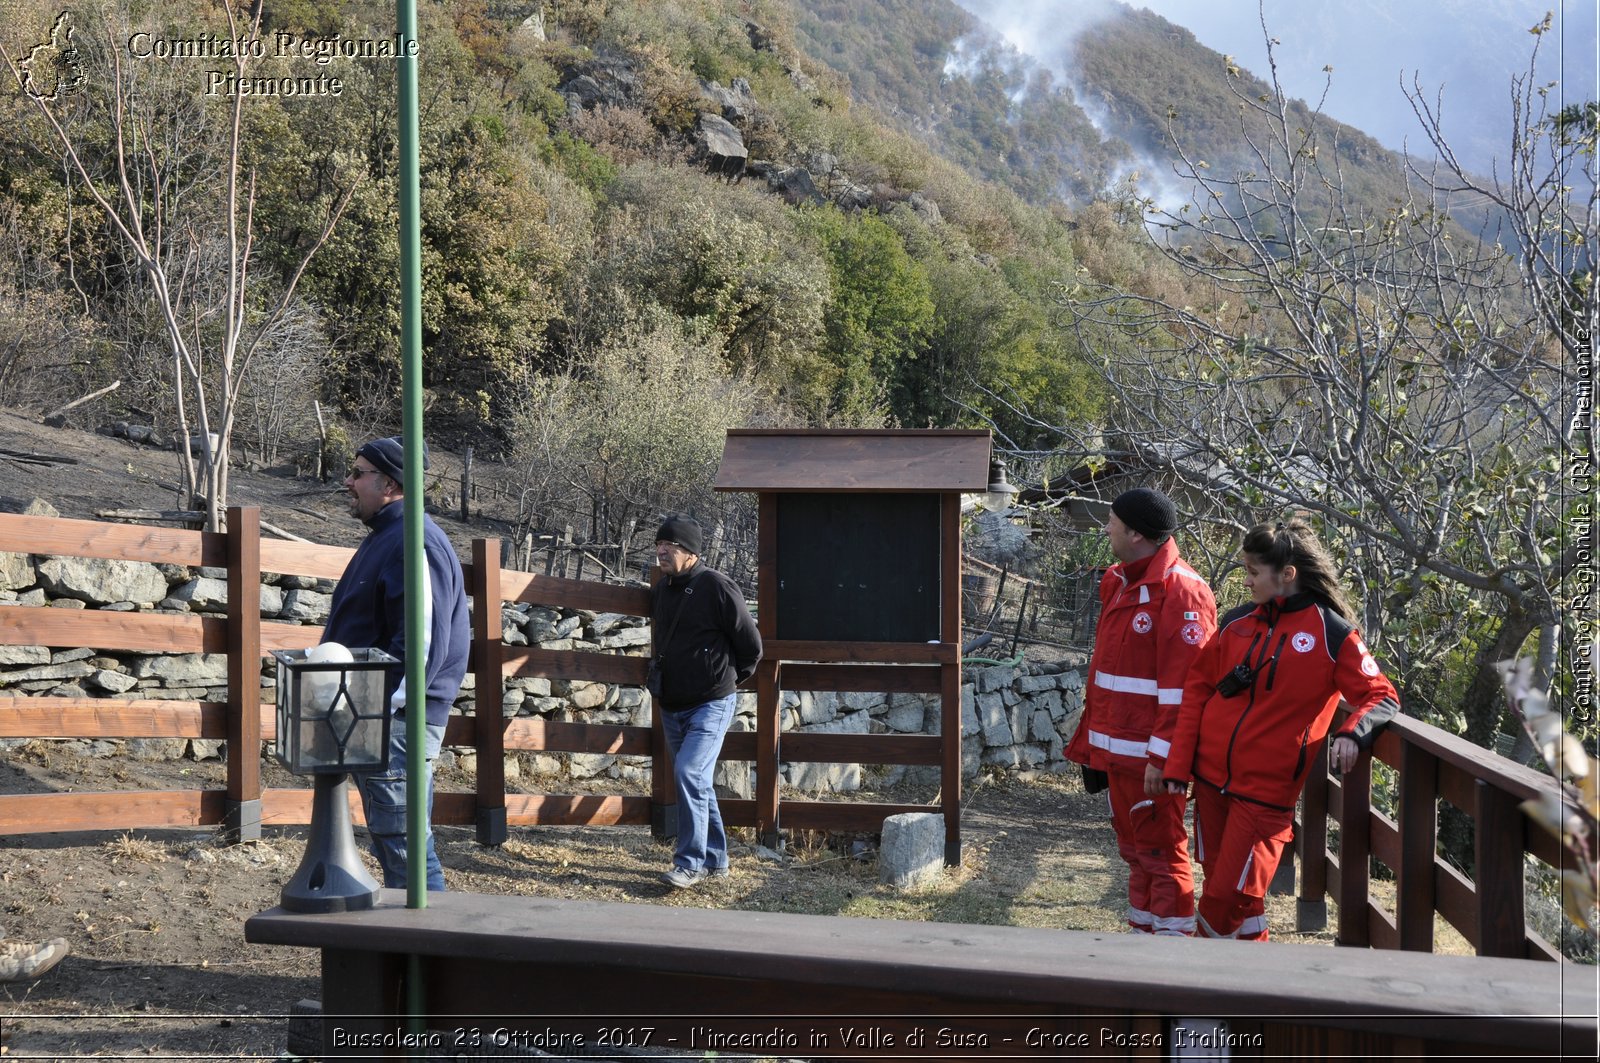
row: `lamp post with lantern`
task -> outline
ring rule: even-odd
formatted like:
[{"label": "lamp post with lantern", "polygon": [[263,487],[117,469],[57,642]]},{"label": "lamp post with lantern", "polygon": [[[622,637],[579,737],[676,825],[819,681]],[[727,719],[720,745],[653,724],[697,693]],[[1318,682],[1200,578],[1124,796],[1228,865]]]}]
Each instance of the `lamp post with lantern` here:
[{"label": "lamp post with lantern", "polygon": [[350,650],[331,642],[303,651],[273,651],[277,664],[277,758],[290,772],[315,776],[309,840],[300,868],[282,890],[281,905],[289,911],[320,913],[369,909],[376,903],[380,885],[366,870],[355,845],[348,800],[349,774],[383,770],[388,764],[390,716],[385,696],[385,672],[401,663],[383,650],[372,648]]}]

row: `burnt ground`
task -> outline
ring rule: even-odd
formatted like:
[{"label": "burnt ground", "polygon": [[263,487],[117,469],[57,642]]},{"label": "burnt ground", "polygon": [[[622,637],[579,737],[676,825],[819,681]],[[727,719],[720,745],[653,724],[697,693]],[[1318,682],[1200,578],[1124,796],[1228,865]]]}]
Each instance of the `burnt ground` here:
[{"label": "burnt ground", "polygon": [[[49,428],[21,411],[0,408],[0,497],[25,500],[37,497],[49,502],[64,518],[99,519],[102,512],[133,509],[172,511],[180,508],[180,456],[171,450],[72,428]],[[260,507],[262,520],[292,534],[324,544],[354,547],[365,532],[361,524],[350,517],[338,479],[326,484],[285,467],[275,471],[245,467],[232,470],[230,504]],[[476,507],[471,525],[440,511],[433,514],[464,556],[470,556],[470,541],[473,537],[506,535],[510,526],[491,503]],[[461,463],[454,455],[436,450],[430,454],[429,498],[458,505]],[[497,467],[478,462],[474,478],[486,489],[495,483]]]}]

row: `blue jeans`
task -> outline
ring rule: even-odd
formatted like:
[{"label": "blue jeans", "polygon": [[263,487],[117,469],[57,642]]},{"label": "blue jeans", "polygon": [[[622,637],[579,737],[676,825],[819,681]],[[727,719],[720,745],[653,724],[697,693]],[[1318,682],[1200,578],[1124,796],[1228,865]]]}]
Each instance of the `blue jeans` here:
[{"label": "blue jeans", "polygon": [[692,871],[722,868],[728,865],[727,841],[713,785],[714,770],[725,734],[734,716],[736,694],[731,694],[683,711],[662,713],[663,729],[674,758],[673,770],[678,810],[678,820],[674,867]]},{"label": "blue jeans", "polygon": [[[356,775],[373,851],[382,870],[384,887],[407,888],[407,745],[406,718],[397,716],[392,719],[388,770],[382,773]],[[431,891],[445,891],[442,869],[436,853],[431,825],[433,798],[433,767],[441,747],[445,726],[425,725],[426,734],[424,767],[427,807],[425,848],[426,854],[426,888]]]}]

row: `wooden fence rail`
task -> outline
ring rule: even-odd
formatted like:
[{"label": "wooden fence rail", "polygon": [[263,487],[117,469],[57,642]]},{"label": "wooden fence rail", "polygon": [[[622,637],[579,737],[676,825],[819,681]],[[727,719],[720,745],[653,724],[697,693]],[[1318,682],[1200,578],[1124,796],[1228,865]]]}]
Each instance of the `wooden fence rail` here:
[{"label": "wooden fence rail", "polygon": [[[224,568],[229,576],[228,604],[222,617],[0,606],[0,645],[87,647],[109,652],[227,654],[226,701],[123,700],[82,697],[0,697],[0,738],[191,738],[227,740],[226,786],[222,791],[173,791],[138,796],[74,793],[0,796],[0,834],[170,827],[222,827],[232,838],[258,837],[262,825],[306,824],[310,813],[310,790],[262,787],[259,748],[275,738],[275,714],[260,685],[260,660],[272,650],[304,648],[319,641],[321,627],[260,620],[258,602],[260,572],[336,580],[354,550],[260,538],[257,510],[237,506],[229,511],[229,533],[213,533],[0,514],[0,551]],[[502,642],[501,607],[521,603],[645,617],[650,607],[648,590],[503,569],[498,541],[479,539],[464,570],[473,606],[475,713],[449,719],[444,744],[476,751],[477,772],[474,794],[437,794],[435,822],[474,826],[484,844],[499,844],[510,826],[553,824],[647,824],[666,830],[674,797],[668,751],[658,720],[647,726],[502,718],[504,680],[532,677],[643,687],[646,659],[603,652],[508,646]],[[573,796],[506,793],[504,754],[523,751],[648,757],[652,771],[651,796]],[[784,761],[939,765],[944,744],[938,736],[862,735],[794,735],[784,739]],[[758,779],[786,829],[879,830],[884,817],[898,812],[939,810],[939,806],[779,800],[776,760]],[[794,676],[812,690],[937,691],[936,670],[860,665],[792,665]],[[724,746],[722,760],[759,762],[755,732],[734,732]],[[724,801],[724,818],[733,826],[757,826],[756,800]],[[954,648],[914,647],[930,661],[953,658]],[[873,659],[870,647],[851,659]]]},{"label": "wooden fence rail", "polygon": [[[258,836],[262,826],[309,822],[310,789],[262,788],[260,750],[275,735],[272,707],[264,703],[260,679],[263,653],[314,645],[319,627],[261,621],[258,608],[260,572],[337,579],[353,550],[260,538],[257,511],[234,507],[225,534],[0,514],[0,551],[227,568],[228,610],[218,617],[0,606],[0,644],[150,653],[226,653],[229,697],[223,702],[0,696],[0,738],[227,738],[226,786],[224,790],[0,795],[0,834],[217,826],[237,839]],[[1436,911],[1487,956],[1557,959],[1560,952],[1525,925],[1524,854],[1559,869],[1563,855],[1553,840],[1530,826],[1517,804],[1554,788],[1555,781],[1415,720],[1400,717],[1377,742],[1375,756],[1398,773],[1398,819],[1372,808],[1370,758],[1340,780],[1328,777],[1325,756],[1306,792],[1298,839],[1301,914],[1312,923],[1330,895],[1339,902],[1339,943],[1431,952]],[[514,824],[655,824],[671,801],[670,760],[657,719],[651,727],[503,718],[504,678],[524,675],[642,686],[646,664],[642,657],[506,646],[501,640],[501,604],[522,602],[642,616],[648,613],[648,591],[502,569],[498,541],[476,540],[466,570],[474,611],[475,714],[450,718],[445,742],[477,751],[476,792],[437,794],[434,819],[443,824],[475,824],[480,842],[496,844]],[[777,769],[782,761],[923,765],[952,770],[951,743],[938,735],[783,734],[774,719],[727,737],[722,759],[756,763],[758,798],[721,803],[730,825],[756,826],[760,799],[772,802],[784,829],[873,830],[896,812],[945,810],[940,805],[778,800]],[[782,686],[801,690],[937,692],[955,646],[856,646],[841,657],[838,645],[791,642],[769,647],[775,658],[818,662],[783,665]],[[649,757],[652,795],[530,795],[505,791],[504,754],[521,750]],[[1475,868],[1470,878],[1436,855],[1439,801],[1446,801],[1475,822]],[[1399,883],[1395,913],[1370,897],[1369,857],[1394,871]],[[779,683],[777,666],[758,671],[758,682]],[[888,667],[884,659],[925,665]]]},{"label": "wooden fence rail", "polygon": [[[963,925],[458,893],[433,894],[426,909],[406,910],[400,891],[384,891],[376,907],[360,913],[303,914],[271,909],[245,922],[245,941],[318,949],[322,960],[322,1046],[327,1059],[356,1044],[400,1046],[407,1031],[461,1059],[499,1058],[526,1045],[557,1055],[659,1058],[689,1049],[745,1058],[805,1058],[817,1061],[945,1061],[1113,1059],[1377,1059],[1596,1058],[1594,983],[1547,964],[1519,960],[1337,950],[1295,943],[1273,946],[1003,926]],[[362,1058],[403,1059],[404,1049],[376,1047]],[[410,1000],[423,1000],[426,1014],[407,1020]]]},{"label": "wooden fence rail", "polygon": [[[1556,788],[1554,779],[1412,718],[1398,717],[1386,728],[1369,756],[1341,778],[1329,776],[1325,747],[1305,793],[1295,845],[1301,868],[1299,899],[1302,929],[1326,922],[1326,897],[1334,897],[1339,907],[1337,938],[1339,944],[1432,952],[1436,912],[1473,944],[1479,955],[1560,961],[1561,951],[1528,926],[1525,910],[1525,855],[1559,872],[1570,860],[1552,836],[1534,826],[1518,806]],[[1473,829],[1472,875],[1455,867],[1438,850],[1441,801],[1471,818]],[[1372,806],[1372,759],[1394,768],[1398,803],[1395,818]],[[1373,862],[1392,872],[1397,885],[1393,912],[1372,897],[1370,877]],[[1337,842],[1330,838],[1329,821],[1337,826]]]}]

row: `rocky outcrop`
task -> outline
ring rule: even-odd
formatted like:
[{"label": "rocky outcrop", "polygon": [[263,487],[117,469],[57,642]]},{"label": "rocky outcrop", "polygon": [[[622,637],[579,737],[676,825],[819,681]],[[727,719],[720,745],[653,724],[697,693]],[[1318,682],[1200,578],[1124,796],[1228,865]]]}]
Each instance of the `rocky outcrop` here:
[{"label": "rocky outcrop", "polygon": [[563,81],[556,90],[567,100],[569,112],[573,114],[599,107],[638,107],[643,97],[642,85],[632,63],[626,60],[610,57],[598,57],[575,64],[563,71]]},{"label": "rocky outcrop", "polygon": [[748,80],[742,77],[735,77],[726,89],[717,82],[699,81],[700,92],[703,97],[717,105],[721,116],[731,122],[740,123],[747,121],[756,110],[756,102]]},{"label": "rocky outcrop", "polygon": [[791,205],[805,204],[821,206],[825,201],[809,171],[802,167],[794,166],[773,166],[764,171],[768,189],[783,197]]},{"label": "rocky outcrop", "polygon": [[713,173],[731,179],[741,179],[744,173],[748,154],[739,130],[724,118],[717,115],[702,113],[699,117],[696,143],[697,149]]}]

